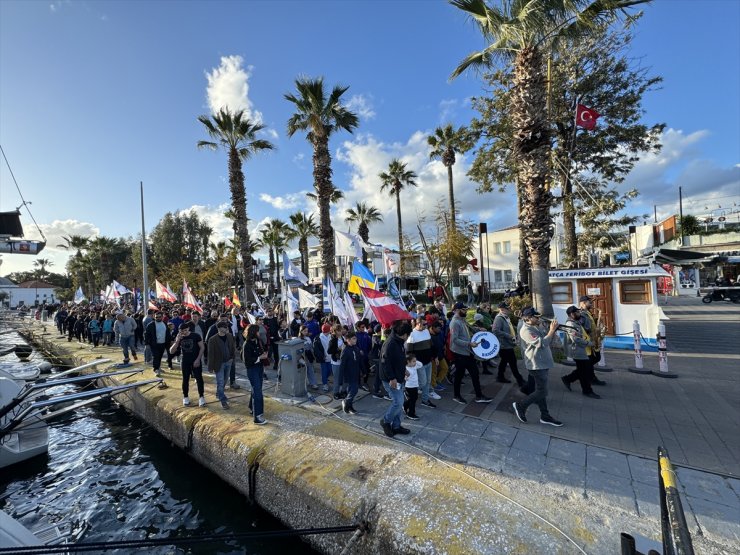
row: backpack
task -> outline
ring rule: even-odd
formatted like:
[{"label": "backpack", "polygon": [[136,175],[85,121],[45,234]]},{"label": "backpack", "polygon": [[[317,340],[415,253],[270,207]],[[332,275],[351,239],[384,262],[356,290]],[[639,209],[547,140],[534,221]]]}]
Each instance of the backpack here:
[{"label": "backpack", "polygon": [[330,339],[327,351],[327,354],[331,355],[332,362],[335,362],[339,360],[339,351],[338,338],[333,335],[331,339]]},{"label": "backpack", "polygon": [[316,336],[313,341],[313,354],[317,362],[325,362],[325,353],[323,345],[321,341],[320,336]]}]

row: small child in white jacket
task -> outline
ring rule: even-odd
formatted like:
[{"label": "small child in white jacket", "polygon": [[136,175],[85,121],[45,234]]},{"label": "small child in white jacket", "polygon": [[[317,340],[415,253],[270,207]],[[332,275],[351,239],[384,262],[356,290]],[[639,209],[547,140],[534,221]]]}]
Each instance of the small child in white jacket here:
[{"label": "small child in white jacket", "polygon": [[419,385],[418,374],[418,370],[423,366],[416,358],[415,354],[408,354],[406,357],[406,371],[405,394],[406,398],[404,402],[404,411],[408,419],[415,420],[420,419],[416,415],[415,408],[418,397],[418,389]]}]

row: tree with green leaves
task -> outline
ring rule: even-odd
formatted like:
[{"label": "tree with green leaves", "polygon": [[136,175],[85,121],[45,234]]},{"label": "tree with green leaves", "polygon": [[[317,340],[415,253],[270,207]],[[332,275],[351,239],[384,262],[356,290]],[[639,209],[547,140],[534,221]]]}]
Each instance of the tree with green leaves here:
[{"label": "tree with green leaves", "polygon": [[[345,221],[349,223],[357,223],[357,232],[360,237],[365,243],[369,243],[369,224],[383,221],[382,215],[378,209],[364,202],[357,202],[355,207],[347,209],[346,214]],[[363,250],[363,265],[367,266],[368,253]]]},{"label": "tree with green leaves", "polygon": [[[269,266],[270,282],[271,286],[279,286],[280,280],[280,272],[279,268],[280,258],[280,252],[287,247],[290,234],[290,229],[286,223],[278,219],[271,219],[260,230],[261,237],[260,238],[262,245],[268,249],[269,255]],[[277,269],[277,281],[274,280]]]},{"label": "tree with green leaves", "polygon": [[381,191],[387,191],[396,197],[398,238],[400,258],[400,267],[404,269],[404,255],[403,234],[401,210],[400,193],[405,188],[417,186],[416,180],[418,177],[416,173],[407,169],[407,164],[397,159],[392,159],[386,171],[379,174],[381,181]]},{"label": "tree with green leaves", "polygon": [[436,128],[433,134],[427,137],[427,142],[431,149],[429,155],[432,160],[439,159],[447,169],[448,177],[448,189],[450,222],[452,227],[455,227],[456,217],[456,208],[454,192],[453,173],[452,168],[456,162],[456,154],[463,154],[472,146],[468,130],[463,126],[456,129],[450,123],[444,126]]},{"label": "tree with green leaves", "polygon": [[[333,185],[331,187],[331,191],[329,195],[329,201],[330,205],[337,203],[344,198],[344,192]],[[318,207],[319,197],[315,192],[306,192],[306,197],[311,199],[317,202]]]},{"label": "tree with green leaves", "polygon": [[297,212],[289,216],[291,225],[290,234],[290,238],[298,240],[298,246],[301,258],[301,271],[308,277],[308,242],[309,238],[318,235],[319,229],[315,222],[313,213],[307,216],[302,212]]},{"label": "tree with green leaves", "polygon": [[242,110],[233,112],[228,109],[221,109],[219,113],[211,116],[203,115],[198,117],[212,141],[198,141],[197,147],[215,150],[222,149],[226,151],[228,158],[229,186],[236,234],[239,240],[243,276],[247,300],[251,299],[254,284],[253,279],[246,204],[246,192],[242,164],[258,153],[274,149],[274,145],[266,140],[257,138],[258,134],[264,129],[263,125],[251,121]]},{"label": "tree with green leaves", "polygon": [[83,259],[83,252],[87,250],[91,238],[79,235],[71,234],[68,236],[61,236],[65,243],[57,245],[58,248],[71,251],[74,249],[75,253],[67,262],[67,269],[74,277],[73,282],[73,286],[83,286],[87,289],[91,286],[88,271],[88,266]]},{"label": "tree with green leaves", "polygon": [[286,94],[285,99],[294,104],[295,112],[289,119],[287,125],[287,133],[290,138],[298,131],[307,131],[306,137],[313,148],[313,166],[314,188],[318,198],[320,238],[324,276],[335,277],[335,257],[334,234],[330,217],[330,206],[332,193],[336,190],[332,183],[331,158],[329,148],[329,139],[335,132],[343,130],[352,133],[359,123],[357,115],[341,104],[341,97],[349,88],[336,85],[328,95],[325,90],[323,76],[315,79],[301,77],[295,81],[296,92]]},{"label": "tree with green leaves", "polygon": [[49,259],[43,258],[39,258],[33,262],[33,266],[37,268],[35,272],[38,278],[38,279],[42,280],[46,277],[47,273],[47,268],[55,264]]},{"label": "tree with green leaves", "polygon": [[535,305],[545,314],[552,315],[552,300],[548,275],[550,247],[553,230],[551,213],[552,195],[547,186],[547,179],[550,171],[551,131],[547,110],[546,54],[561,40],[589,35],[597,24],[613,22],[620,12],[642,1],[635,0],[542,0],[536,3],[519,0],[504,0],[500,7],[490,7],[482,0],[451,0],[451,4],[468,14],[474,20],[487,44],[483,50],[471,54],[461,62],[452,74],[453,79],[472,67],[487,70],[497,59],[513,66],[511,114],[512,124],[512,153],[517,182],[520,187],[520,229],[532,262],[532,277],[530,285]]}]

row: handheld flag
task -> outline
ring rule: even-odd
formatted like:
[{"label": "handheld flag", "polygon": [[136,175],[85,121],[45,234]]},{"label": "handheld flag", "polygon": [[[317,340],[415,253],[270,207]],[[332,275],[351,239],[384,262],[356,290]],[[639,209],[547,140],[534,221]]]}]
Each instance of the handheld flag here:
[{"label": "handheld flag", "polygon": [[164,300],[171,302],[176,302],[177,300],[176,296],[169,290],[169,287],[166,287],[157,280],[155,280],[156,298]]},{"label": "handheld flag", "polygon": [[353,262],[352,272],[347,289],[347,291],[356,294],[360,294],[360,287],[375,288],[375,276],[369,269],[358,261]]},{"label": "handheld flag", "polygon": [[148,303],[148,309],[155,310],[155,311],[159,310],[159,308],[154,302],[150,301]]},{"label": "handheld flag", "polygon": [[188,308],[195,310],[201,314],[203,313],[203,310],[198,303],[189,288],[185,280],[183,282],[183,305]]},{"label": "handheld flag", "polygon": [[353,330],[356,328],[356,324],[360,321],[354,307],[353,302],[349,294],[349,292],[345,291],[344,296],[344,303],[346,310],[348,318],[349,324]]},{"label": "handheld flag", "polygon": [[225,308],[227,309],[231,307],[233,304],[229,298],[225,296],[223,300]]},{"label": "handheld flag", "polygon": [[335,256],[347,256],[355,258],[362,258],[362,253],[361,240],[358,235],[335,230]]},{"label": "handheld flag", "polygon": [[382,326],[388,326],[399,320],[410,320],[411,316],[409,312],[401,308],[394,300],[380,292],[362,287],[361,292],[378,321]]},{"label": "handheld flag", "polygon": [[257,308],[263,313],[261,314],[266,314],[266,312],[261,302],[259,297],[254,290],[253,288],[252,291],[253,297],[255,301],[255,304],[257,304]]},{"label": "handheld flag", "polygon": [[232,297],[232,304],[236,306],[241,307],[242,306],[240,301],[239,298],[238,294],[236,290],[234,290]]},{"label": "handheld flag", "polygon": [[288,257],[286,252],[283,252],[282,257],[283,257],[284,275],[285,280],[294,280],[300,282],[303,286],[309,281],[307,276],[299,269],[292,263]]},{"label": "handheld flag", "polygon": [[585,106],[578,104],[576,108],[576,125],[587,130],[593,130],[596,125],[596,121],[600,114],[594,110]]},{"label": "handheld flag", "polygon": [[300,288],[298,288],[298,299],[300,308],[316,308],[319,303],[319,299],[315,296]]},{"label": "handheld flag", "polygon": [[74,298],[74,302],[75,304],[79,304],[86,300],[86,296],[85,298],[81,285],[76,292]]},{"label": "handheld flag", "polygon": [[385,249],[383,253],[383,259],[385,270],[386,275],[388,275],[399,272],[400,264],[400,254],[391,252],[389,249]]},{"label": "handheld flag", "polygon": [[286,310],[286,314],[293,314],[293,312],[299,309],[299,303],[293,294],[290,287],[286,285],[285,288],[285,298],[287,303]]},{"label": "handheld flag", "polygon": [[112,284],[116,291],[121,295],[128,294],[126,293],[131,293],[131,291],[121,284],[119,283],[115,280],[113,280]]}]

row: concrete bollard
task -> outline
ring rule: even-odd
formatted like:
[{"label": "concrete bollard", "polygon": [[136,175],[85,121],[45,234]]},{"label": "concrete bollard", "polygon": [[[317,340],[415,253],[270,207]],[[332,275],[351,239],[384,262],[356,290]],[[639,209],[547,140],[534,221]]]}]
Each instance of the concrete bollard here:
[{"label": "concrete bollard", "polygon": [[657,340],[658,344],[659,371],[657,372],[653,371],[652,373],[657,376],[669,378],[678,378],[677,374],[670,372],[668,366],[667,346],[665,325],[661,322],[658,326]]},{"label": "concrete bollard", "polygon": [[597,365],[596,370],[602,372],[611,372],[612,368],[607,365],[605,359],[605,350],[602,344],[602,348],[600,352],[600,359]]},{"label": "concrete bollard", "polygon": [[640,374],[650,374],[652,371],[644,369],[641,348],[641,339],[640,326],[638,321],[634,319],[633,324],[634,352],[635,360],[635,367],[628,367],[628,371]]}]

